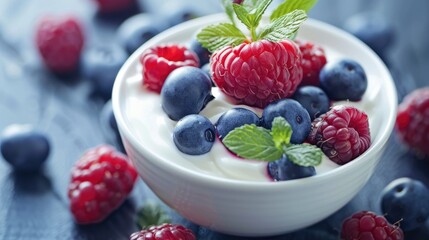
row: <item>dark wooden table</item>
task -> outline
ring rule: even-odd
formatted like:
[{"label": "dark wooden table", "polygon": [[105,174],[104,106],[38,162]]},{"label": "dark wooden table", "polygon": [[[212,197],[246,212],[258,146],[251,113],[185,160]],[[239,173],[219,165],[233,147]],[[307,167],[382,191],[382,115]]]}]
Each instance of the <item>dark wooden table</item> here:
[{"label": "dark wooden table", "polygon": [[[71,166],[86,149],[103,143],[118,144],[106,131],[100,119],[104,101],[94,95],[89,81],[78,76],[67,83],[50,74],[43,68],[33,44],[34,25],[38,17],[47,13],[65,14],[72,12],[83,19],[87,33],[87,48],[108,37],[114,41],[113,34],[120,23],[126,16],[110,19],[97,16],[94,5],[88,0],[65,0],[61,1],[49,0],[28,1],[20,0],[0,0],[0,131],[11,123],[30,124],[47,133],[51,141],[52,151],[42,172],[28,175],[15,173],[2,159],[0,163],[0,239],[14,240],[23,239],[112,239],[116,240],[125,239],[138,228],[135,223],[137,209],[149,201],[159,201],[140,179],[130,198],[103,223],[87,226],[80,226],[75,224],[68,208],[67,187],[69,180]],[[310,16],[340,27],[349,16],[362,11],[375,11],[394,26],[396,33],[396,42],[388,53],[386,59],[396,82],[399,99],[415,88],[429,85],[427,70],[429,63],[429,47],[428,40],[429,18],[426,13],[429,8],[429,2],[425,0],[404,1],[394,0],[374,0],[356,1],[322,0],[312,11]],[[429,162],[415,157],[399,142],[394,133],[391,138],[374,175],[369,182],[349,204],[323,221],[302,230],[282,236],[263,239],[337,239],[342,220],[354,212],[362,210],[369,210],[380,213],[378,198],[382,189],[392,180],[399,177],[412,177],[420,180],[429,185]],[[199,239],[246,239],[220,234],[192,224],[164,206],[166,211],[170,213],[174,222],[184,224],[193,229]],[[194,8],[201,9],[201,14],[207,14],[220,10],[215,0],[206,3],[192,4]],[[429,224],[413,232],[406,233],[406,239],[429,239]],[[156,13],[158,8],[156,1],[139,1],[140,8],[133,12],[144,11]],[[158,4],[168,4],[167,1],[158,1]]]}]

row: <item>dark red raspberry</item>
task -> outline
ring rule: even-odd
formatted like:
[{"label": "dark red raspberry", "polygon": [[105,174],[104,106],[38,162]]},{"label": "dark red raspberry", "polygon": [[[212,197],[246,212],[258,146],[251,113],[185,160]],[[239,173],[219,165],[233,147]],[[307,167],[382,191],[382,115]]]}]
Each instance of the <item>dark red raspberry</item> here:
[{"label": "dark red raspberry", "polygon": [[140,57],[140,61],[143,67],[143,85],[147,87],[150,90],[160,93],[165,80],[170,73],[174,70],[180,67],[185,66],[190,66],[199,67],[199,61],[197,55],[193,52],[184,46],[174,45],[159,45],[148,49],[142,53]]},{"label": "dark red raspberry", "polygon": [[110,13],[119,12],[126,9],[130,8],[135,2],[135,0],[93,0],[97,3],[98,7],[98,10],[103,13]]},{"label": "dark red raspberry", "polygon": [[403,240],[404,236],[403,232],[398,226],[389,224],[387,220],[383,216],[379,216],[372,212],[366,211],[361,211],[344,220],[342,225],[341,236],[341,240]]},{"label": "dark red raspberry", "polygon": [[112,212],[121,205],[133,188],[137,175],[135,170],[125,155],[117,151],[112,147],[108,145],[102,145],[88,150],[76,163],[72,170],[72,176],[68,191],[68,196],[70,200],[70,208],[76,220],[79,224],[86,224],[99,222],[103,220]]},{"label": "dark red raspberry", "polygon": [[130,240],[195,240],[196,238],[192,231],[188,229],[181,225],[169,224],[163,224],[159,226],[153,226],[148,229],[133,233],[130,237]]},{"label": "dark red raspberry", "polygon": [[416,90],[407,95],[399,106],[396,121],[396,127],[398,135],[403,141],[406,144],[413,150],[419,154],[429,156],[429,120],[429,87],[425,87]]},{"label": "dark red raspberry", "polygon": [[301,63],[303,71],[303,77],[301,85],[309,85],[318,86],[320,85],[319,74],[323,67],[327,62],[324,50],[322,47],[315,44],[311,42],[302,40],[296,40],[295,42],[297,43],[302,54],[302,58]]},{"label": "dark red raspberry", "polygon": [[42,19],[37,28],[36,38],[36,42],[38,49],[45,64],[49,69],[56,73],[68,73],[76,70],[84,43],[84,37],[81,25],[76,18],[70,16],[68,17],[57,18],[53,17],[46,17]]},{"label": "dark red raspberry", "polygon": [[280,42],[271,42],[267,40],[262,40],[249,43],[245,42],[235,47],[227,47],[215,52],[212,56],[211,63],[212,79],[221,90],[227,95],[237,99],[239,103],[243,103],[247,105],[263,108],[272,101],[288,97],[292,95],[302,79],[301,54],[297,46],[293,41],[287,40]]},{"label": "dark red raspberry", "polygon": [[326,113],[315,119],[312,123],[312,128],[308,140],[312,144],[316,145],[321,148],[324,153],[333,161],[341,165],[346,163],[356,158],[369,148],[371,142],[369,125],[367,115],[363,112],[351,106],[336,106]]}]

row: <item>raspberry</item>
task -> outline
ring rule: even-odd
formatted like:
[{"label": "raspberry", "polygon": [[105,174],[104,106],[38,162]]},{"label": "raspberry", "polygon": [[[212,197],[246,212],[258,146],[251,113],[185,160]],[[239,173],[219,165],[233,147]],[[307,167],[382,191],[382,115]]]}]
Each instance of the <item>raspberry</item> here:
[{"label": "raspberry", "polygon": [[371,142],[368,118],[366,114],[351,106],[336,106],[326,113],[313,121],[311,131],[308,138],[309,143],[319,146],[325,154],[333,161],[341,165],[346,163],[356,158],[369,148]]},{"label": "raspberry", "polygon": [[103,13],[110,13],[119,12],[123,10],[125,10],[131,7],[135,2],[135,0],[93,0],[97,3],[98,7],[98,10]]},{"label": "raspberry", "polygon": [[44,17],[39,24],[37,28],[36,38],[36,42],[38,49],[45,64],[50,70],[56,73],[69,73],[77,68],[84,42],[84,37],[80,23],[73,17],[53,18],[55,17]]},{"label": "raspberry", "polygon": [[134,168],[123,154],[117,151],[112,147],[108,145],[102,145],[88,150],[77,162],[72,170],[72,175],[68,190],[68,196],[70,200],[70,208],[77,222],[81,224],[95,223],[104,220],[114,210],[119,207],[131,191],[137,176],[137,174]]},{"label": "raspberry", "polygon": [[342,225],[341,236],[341,240],[402,240],[404,239],[404,235],[402,230],[398,226],[389,224],[383,216],[379,216],[372,212],[366,211],[361,211],[344,220]]},{"label": "raspberry", "polygon": [[418,154],[429,156],[429,117],[429,87],[425,87],[416,90],[407,95],[399,106],[396,121],[396,128],[398,135],[402,141]]},{"label": "raspberry", "polygon": [[143,85],[147,87],[150,90],[160,93],[161,90],[166,78],[173,70],[183,66],[190,66],[199,67],[199,62],[198,57],[195,53],[183,46],[175,45],[159,45],[154,47],[150,48],[143,52],[140,58],[140,61],[143,67]]},{"label": "raspberry", "polygon": [[267,40],[262,40],[249,43],[245,42],[235,47],[227,47],[215,52],[212,56],[211,61],[212,79],[221,90],[227,95],[236,99],[241,103],[262,108],[269,104],[272,101],[288,97],[292,95],[302,79],[301,54],[297,46],[293,41],[287,40],[280,42],[271,42]]},{"label": "raspberry", "polygon": [[188,229],[181,225],[173,224],[164,224],[157,226],[153,226],[148,229],[133,233],[130,237],[130,240],[195,240],[196,238],[192,231]]},{"label": "raspberry", "polygon": [[311,85],[318,86],[320,85],[319,74],[322,68],[327,62],[324,50],[322,47],[315,44],[311,42],[299,40],[294,41],[297,43],[302,54],[302,58],[301,63],[303,71],[303,77],[301,85]]}]

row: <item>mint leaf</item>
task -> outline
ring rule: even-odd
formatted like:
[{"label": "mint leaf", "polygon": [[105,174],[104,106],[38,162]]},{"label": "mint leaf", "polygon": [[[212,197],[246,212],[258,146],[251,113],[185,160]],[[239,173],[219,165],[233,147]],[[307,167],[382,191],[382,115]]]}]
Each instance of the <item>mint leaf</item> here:
[{"label": "mint leaf", "polygon": [[233,5],[231,0],[222,0],[222,4],[228,17],[232,23],[234,25],[235,25],[234,12],[233,8],[232,4]]},{"label": "mint leaf", "polygon": [[231,151],[240,156],[248,159],[252,159],[268,161],[273,161],[278,159],[283,155],[283,150],[276,148],[275,144],[269,130],[257,126],[253,124],[247,124],[237,128],[236,128],[226,135],[226,136],[223,140],[224,145]]},{"label": "mint leaf", "polygon": [[270,4],[271,4],[272,0],[261,0],[257,2],[256,8],[254,14],[254,20],[253,18],[254,24],[254,26],[258,26],[263,15],[266,10]]},{"label": "mint leaf", "polygon": [[221,24],[211,25],[204,28],[197,34],[197,40],[206,48],[211,52],[226,46],[234,46],[238,45],[242,43],[246,40],[246,36],[235,26],[229,23],[219,23]]},{"label": "mint leaf", "polygon": [[291,137],[292,133],[292,129],[289,123],[282,117],[277,117],[273,119],[272,125],[271,134],[276,147],[282,150],[283,150],[283,146],[287,146],[290,142]]},{"label": "mint leaf", "polygon": [[[261,20],[264,13],[270,4],[271,4],[272,0],[260,0],[256,2],[254,7],[244,5],[244,4],[233,4],[233,8],[235,13],[236,13],[237,17],[249,30],[254,41],[258,40],[256,34],[256,29],[258,26]],[[246,4],[254,4],[247,1],[247,2],[244,3]]]},{"label": "mint leaf", "polygon": [[169,215],[164,211],[160,205],[154,202],[147,202],[143,207],[138,210],[137,215],[137,225],[142,229],[146,229],[150,227],[151,226],[155,226],[159,225],[163,223],[170,223],[171,219]]},{"label": "mint leaf", "polygon": [[266,39],[273,42],[278,42],[283,40],[287,38],[293,38],[301,25],[307,18],[306,13],[302,10],[295,10],[275,20],[265,27],[261,32],[259,39]]},{"label": "mint leaf", "polygon": [[253,28],[253,22],[252,17],[245,7],[241,5],[237,4],[233,4],[233,9],[238,19],[249,29]]},{"label": "mint leaf", "polygon": [[295,145],[291,145],[284,148],[284,152],[288,158],[289,160],[298,165],[306,167],[309,166],[315,166],[320,164],[322,160],[322,150],[317,147],[313,145],[307,144],[303,144]]},{"label": "mint leaf", "polygon": [[272,13],[270,17],[271,22],[272,21],[284,15],[293,11],[294,10],[302,10],[308,13],[311,8],[317,3],[317,0],[286,0],[277,7]]}]

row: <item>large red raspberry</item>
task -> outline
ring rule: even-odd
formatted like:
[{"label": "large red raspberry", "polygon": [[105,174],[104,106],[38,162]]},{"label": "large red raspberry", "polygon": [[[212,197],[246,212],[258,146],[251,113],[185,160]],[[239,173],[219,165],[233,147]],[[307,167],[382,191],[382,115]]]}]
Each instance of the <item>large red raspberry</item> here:
[{"label": "large red raspberry", "polygon": [[199,61],[198,57],[195,53],[184,46],[174,45],[158,45],[151,48],[145,50],[140,57],[140,61],[143,67],[143,85],[147,87],[150,90],[160,93],[161,90],[167,76],[174,70],[180,67],[185,66],[190,66],[199,67]]},{"label": "large red raspberry", "polygon": [[302,79],[301,54],[296,44],[290,40],[285,40],[281,42],[271,42],[267,40],[262,40],[254,42],[243,43],[235,47],[227,47],[215,52],[212,56],[211,63],[212,79],[221,90],[227,95],[236,99],[241,103],[262,108],[273,101],[291,96],[295,91],[296,87],[300,84]]},{"label": "large red raspberry", "polygon": [[130,240],[195,240],[196,238],[192,231],[188,229],[181,225],[167,224],[163,224],[159,226],[153,226],[148,229],[133,233],[130,237]]},{"label": "large red raspberry", "polygon": [[302,58],[301,63],[303,71],[303,77],[301,85],[309,85],[318,86],[320,85],[319,74],[321,70],[326,63],[327,62],[324,50],[322,47],[308,41],[296,40],[295,42],[297,43],[302,54]]},{"label": "large red raspberry", "polygon": [[415,151],[420,154],[429,156],[429,93],[429,87],[428,87],[418,89],[407,95],[399,106],[396,121],[396,127],[398,135],[403,141],[406,144]]},{"label": "large red raspberry", "polygon": [[398,226],[389,224],[387,220],[383,216],[379,216],[372,212],[366,211],[361,211],[344,220],[342,225],[341,236],[341,240],[403,240],[404,236],[403,232]]},{"label": "large red raspberry", "polygon": [[112,212],[121,205],[133,188],[137,175],[135,169],[127,159],[127,157],[110,146],[106,145],[102,145],[88,150],[76,163],[72,170],[72,176],[68,191],[68,196],[70,200],[70,208],[76,220],[79,224],[85,224],[99,222],[103,220]]},{"label": "large red raspberry", "polygon": [[113,13],[118,12],[129,8],[137,1],[133,0],[92,0],[96,2],[98,6],[98,10],[103,13]]},{"label": "large red raspberry", "polygon": [[344,164],[356,158],[369,148],[371,142],[369,125],[367,115],[363,112],[351,106],[336,106],[326,113],[315,119],[312,124],[312,128],[308,138],[309,142],[321,148],[322,150],[330,159],[338,164]]},{"label": "large red raspberry", "polygon": [[81,25],[75,17],[64,17],[60,18],[50,17],[46,17],[42,19],[37,28],[36,38],[36,42],[38,49],[45,64],[49,69],[56,73],[67,73],[76,70],[80,57],[84,42],[84,37]]}]

